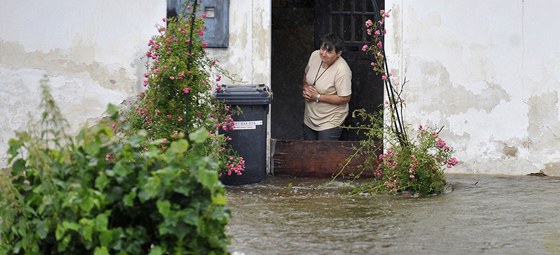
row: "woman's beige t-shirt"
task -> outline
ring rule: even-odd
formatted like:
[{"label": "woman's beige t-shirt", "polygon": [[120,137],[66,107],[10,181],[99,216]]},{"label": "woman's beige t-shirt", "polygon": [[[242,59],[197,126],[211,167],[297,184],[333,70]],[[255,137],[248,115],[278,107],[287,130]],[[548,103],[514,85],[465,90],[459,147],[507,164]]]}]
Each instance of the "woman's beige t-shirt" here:
[{"label": "woman's beige t-shirt", "polygon": [[[352,73],[346,61],[341,56],[330,66],[326,69],[321,67],[320,50],[315,50],[310,57],[306,69],[306,82],[311,85],[315,83],[315,87],[321,95],[330,95],[347,96],[351,95],[351,85]],[[309,101],[305,103],[304,124],[316,131],[322,131],[342,125],[345,119],[348,114],[349,108],[348,104],[339,105],[335,105],[323,102]]]}]

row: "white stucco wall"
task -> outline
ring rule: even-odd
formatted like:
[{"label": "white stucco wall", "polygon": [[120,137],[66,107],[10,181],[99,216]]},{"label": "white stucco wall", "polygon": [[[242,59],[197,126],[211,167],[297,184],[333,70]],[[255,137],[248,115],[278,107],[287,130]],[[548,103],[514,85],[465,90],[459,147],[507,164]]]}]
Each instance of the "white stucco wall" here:
[{"label": "white stucco wall", "polygon": [[230,1],[229,26],[229,48],[212,48],[206,49],[210,57],[216,58],[219,64],[231,73],[235,75],[239,82],[232,81],[226,78],[223,81],[224,84],[262,84],[270,85],[271,62],[271,1],[260,0],[256,1],[252,0],[240,0]]},{"label": "white stucco wall", "polygon": [[560,175],[560,123],[559,119],[560,63],[560,35],[554,32],[560,12],[560,2],[552,0],[501,0],[483,1],[461,0],[456,1],[440,0],[386,0],[386,10],[391,9],[391,16],[387,21],[386,48],[390,66],[395,76],[393,81],[400,84],[406,76],[405,97],[407,104],[405,112],[406,122],[414,126],[430,124],[440,127],[444,126],[441,136],[457,150],[456,154],[462,164],[450,172],[505,174],[524,174],[542,171],[549,175]]}]

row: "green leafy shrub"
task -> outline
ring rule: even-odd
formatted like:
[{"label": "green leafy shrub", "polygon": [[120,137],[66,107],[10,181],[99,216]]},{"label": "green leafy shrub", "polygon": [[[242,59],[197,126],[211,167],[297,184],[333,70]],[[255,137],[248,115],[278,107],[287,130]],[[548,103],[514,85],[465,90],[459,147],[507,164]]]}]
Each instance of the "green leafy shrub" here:
[{"label": "green leafy shrub", "polygon": [[415,139],[411,139],[408,144],[404,145],[393,141],[390,146],[383,154],[379,155],[379,163],[374,172],[376,178],[378,178],[377,189],[393,192],[402,192],[409,191],[421,195],[436,194],[442,192],[446,183],[444,169],[453,167],[458,162],[456,158],[452,157],[453,149],[446,145],[437,132],[431,128],[424,128],[420,126],[416,134]]},{"label": "green leafy shrub", "polygon": [[444,172],[445,168],[450,168],[458,164],[458,160],[453,156],[454,150],[445,143],[439,136],[439,131],[421,126],[416,130],[409,130],[408,133],[415,133],[414,137],[403,143],[398,135],[394,133],[394,130],[383,123],[382,113],[376,114],[371,114],[362,109],[354,111],[354,117],[365,120],[355,128],[360,129],[366,137],[355,150],[354,154],[348,157],[347,162],[363,158],[363,163],[358,166],[362,172],[367,171],[373,173],[374,181],[358,188],[358,191],[384,192],[400,194],[405,193],[413,195],[422,195],[437,194],[442,192],[446,184]]},{"label": "green leafy shrub", "polygon": [[[10,168],[7,174],[0,171],[0,254],[225,254],[229,239],[225,234],[225,227],[231,215],[225,207],[226,201],[224,188],[218,179],[218,163],[205,154],[208,131],[203,128],[189,134],[189,139],[181,138],[181,134],[163,151],[160,140],[148,142],[144,131],[117,139],[111,128],[101,124],[89,129],[82,129],[77,137],[73,138],[64,133],[65,122],[47,88],[43,83],[42,119],[27,131],[17,133],[16,138],[9,141]],[[110,106],[110,113],[116,112],[115,107]]]}]

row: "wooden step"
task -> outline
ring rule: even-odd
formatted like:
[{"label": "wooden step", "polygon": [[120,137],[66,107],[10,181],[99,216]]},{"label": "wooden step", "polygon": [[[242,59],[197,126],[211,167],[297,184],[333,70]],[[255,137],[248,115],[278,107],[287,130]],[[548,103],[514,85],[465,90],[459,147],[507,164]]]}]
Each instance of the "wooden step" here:
[{"label": "wooden step", "polygon": [[[342,165],[346,163],[347,158],[355,152],[352,146],[359,147],[359,141],[315,141],[293,140],[272,140],[272,151],[273,165],[272,169],[273,175],[278,176],[308,177],[321,178],[331,178],[338,174],[341,170]],[[346,177],[359,174],[360,171],[357,166],[363,163],[363,158],[359,158],[350,162],[340,177]],[[373,177],[372,171],[366,171],[361,174],[361,177]]]}]

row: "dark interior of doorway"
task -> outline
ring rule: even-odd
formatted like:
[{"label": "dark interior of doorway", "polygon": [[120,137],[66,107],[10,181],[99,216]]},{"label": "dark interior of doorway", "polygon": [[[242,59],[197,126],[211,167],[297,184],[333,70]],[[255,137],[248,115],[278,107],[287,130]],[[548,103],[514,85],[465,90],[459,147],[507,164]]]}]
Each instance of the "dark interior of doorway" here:
[{"label": "dark interior of doorway", "polygon": [[[303,140],[303,116],[304,102],[300,95],[304,69],[311,52],[317,48],[322,34],[329,32],[339,33],[345,41],[345,48],[343,54],[353,72],[352,87],[352,97],[350,103],[350,111],[362,108],[370,112],[378,111],[383,102],[383,84],[381,78],[372,71],[369,63],[373,60],[361,51],[361,45],[369,41],[363,25],[367,19],[373,19],[373,6],[371,0],[272,0],[272,68],[271,85],[274,95],[271,107],[271,135],[273,139],[284,140]],[[363,139],[363,134],[353,131],[344,130],[340,140],[349,141],[355,141]],[[356,120],[349,115],[345,122],[345,126],[356,126]],[[379,8],[383,8],[384,0],[375,0]]]}]

